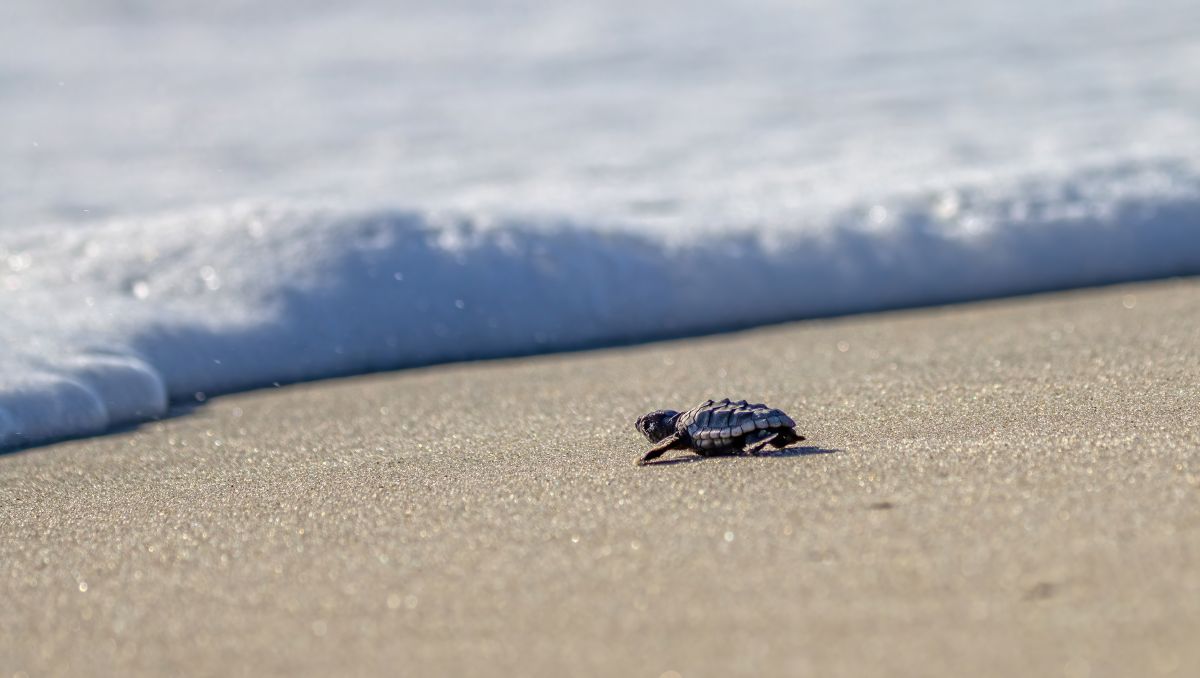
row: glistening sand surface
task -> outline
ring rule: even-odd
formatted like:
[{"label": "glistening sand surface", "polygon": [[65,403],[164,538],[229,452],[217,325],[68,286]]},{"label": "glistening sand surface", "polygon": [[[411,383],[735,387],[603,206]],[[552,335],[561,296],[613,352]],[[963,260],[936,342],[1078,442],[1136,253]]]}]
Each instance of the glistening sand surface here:
[{"label": "glistening sand surface", "polygon": [[[321,383],[217,399],[191,414],[118,435],[0,455],[0,674],[587,675],[1017,675],[1111,676],[1196,675],[1200,655],[1200,281],[1188,280],[937,309],[797,324],[726,336],[607,351],[435,368]],[[644,410],[727,395],[766,401],[793,414],[812,446],[779,457],[706,460],[637,468],[631,463],[646,447],[629,425]]]}]

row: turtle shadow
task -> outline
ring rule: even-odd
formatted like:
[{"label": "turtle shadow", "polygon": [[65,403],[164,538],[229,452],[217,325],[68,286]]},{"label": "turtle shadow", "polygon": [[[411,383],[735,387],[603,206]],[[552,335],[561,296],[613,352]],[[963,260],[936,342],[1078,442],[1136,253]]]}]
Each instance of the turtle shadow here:
[{"label": "turtle shadow", "polygon": [[799,457],[805,456],[831,454],[842,451],[835,448],[825,448],[818,446],[795,446],[782,449],[763,452],[756,455],[722,455],[707,457],[696,455],[692,455],[656,460],[645,463],[643,466],[666,466],[695,463],[708,460],[725,459],[734,459],[751,461],[759,459]]}]

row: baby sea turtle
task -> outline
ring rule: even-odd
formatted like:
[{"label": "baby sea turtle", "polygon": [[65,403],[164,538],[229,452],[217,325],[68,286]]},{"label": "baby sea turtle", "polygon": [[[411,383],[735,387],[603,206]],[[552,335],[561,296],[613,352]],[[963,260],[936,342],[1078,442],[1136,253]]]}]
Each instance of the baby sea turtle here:
[{"label": "baby sea turtle", "polygon": [[673,449],[690,449],[703,457],[744,453],[757,454],[769,445],[778,449],[806,439],[794,430],[795,422],[781,410],[770,408],[763,404],[749,404],[746,400],[731,401],[727,398],[719,401],[709,400],[688,411],[681,413],[671,410],[658,410],[639,417],[636,422],[637,429],[656,445],[639,460],[639,466]]}]

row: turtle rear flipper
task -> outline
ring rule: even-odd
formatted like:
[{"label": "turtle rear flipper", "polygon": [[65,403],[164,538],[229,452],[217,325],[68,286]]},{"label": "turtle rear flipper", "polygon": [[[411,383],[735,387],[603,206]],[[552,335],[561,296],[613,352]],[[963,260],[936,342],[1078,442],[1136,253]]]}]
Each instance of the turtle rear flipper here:
[{"label": "turtle rear flipper", "polygon": [[750,454],[760,454],[768,445],[777,449],[782,449],[794,443],[805,440],[804,436],[797,434],[793,429],[779,429],[760,432],[753,441],[748,441],[743,450]]},{"label": "turtle rear flipper", "polygon": [[794,443],[806,440],[805,436],[796,433],[794,429],[785,429],[778,432],[770,444],[777,449],[782,449]]},{"label": "turtle rear flipper", "polygon": [[774,445],[779,437],[779,433],[775,431],[762,431],[757,434],[752,434],[753,440],[748,440],[743,449],[746,453],[753,454],[758,454],[769,445]]}]

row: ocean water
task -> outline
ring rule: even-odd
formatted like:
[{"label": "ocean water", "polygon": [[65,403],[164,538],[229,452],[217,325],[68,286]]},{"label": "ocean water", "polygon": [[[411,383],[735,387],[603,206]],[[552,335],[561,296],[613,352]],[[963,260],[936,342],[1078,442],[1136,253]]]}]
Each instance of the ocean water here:
[{"label": "ocean water", "polygon": [[275,383],[454,360],[523,354],[736,328],[774,321],[1200,272],[1200,4],[1190,0],[1083,2],[595,2],[220,2],[181,4],[131,0],[14,1],[0,9],[0,448],[92,433],[163,414],[171,403]]}]

